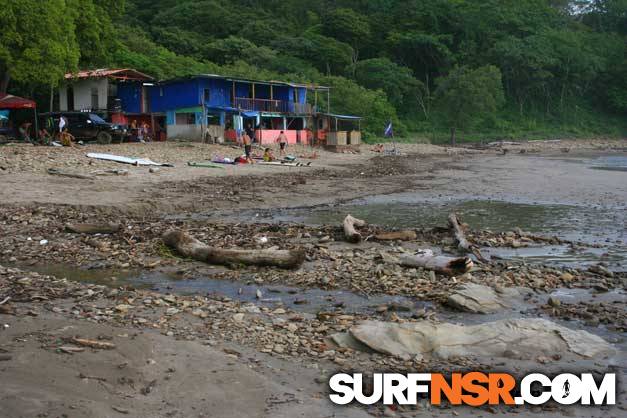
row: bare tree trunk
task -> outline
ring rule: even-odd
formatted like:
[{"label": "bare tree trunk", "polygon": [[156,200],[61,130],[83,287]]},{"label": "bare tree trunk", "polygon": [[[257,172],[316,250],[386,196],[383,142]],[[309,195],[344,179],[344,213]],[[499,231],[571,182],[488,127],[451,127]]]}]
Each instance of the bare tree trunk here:
[{"label": "bare tree trunk", "polygon": [[455,238],[458,243],[458,247],[468,253],[471,253],[475,255],[479,261],[484,262],[488,262],[482,255],[479,249],[476,245],[471,244],[466,238],[460,221],[455,213],[451,213],[448,218],[449,224],[452,229],[454,233]]},{"label": "bare tree trunk", "polygon": [[8,86],[10,81],[10,74],[8,70],[6,70],[2,73],[2,77],[0,79],[0,93],[5,94],[7,93]]},{"label": "bare tree trunk", "polygon": [[54,98],[54,87],[51,83],[50,90],[50,99],[49,112],[53,112]]},{"label": "bare tree trunk", "polygon": [[305,253],[303,249],[288,250],[280,250],[264,249],[260,250],[250,249],[224,249],[212,247],[206,245],[184,232],[179,230],[170,230],[162,236],[164,243],[171,248],[176,249],[178,253],[186,257],[212,264],[228,265],[235,264],[266,266],[274,266],[287,269],[299,267],[304,261],[305,257]]},{"label": "bare tree trunk", "polygon": [[452,276],[464,274],[470,270],[473,266],[472,260],[468,257],[458,257],[438,256],[434,255],[433,251],[427,249],[425,250],[421,250],[413,255],[404,255],[399,258],[399,264],[408,267],[420,267],[440,273]]},{"label": "bare tree trunk", "polygon": [[345,237],[348,242],[357,243],[361,241],[362,237],[360,233],[355,229],[355,226],[362,227],[366,225],[366,221],[352,217],[349,213],[346,217],[343,222],[343,226]]},{"label": "bare tree trunk", "polygon": [[424,96],[422,94],[418,94],[417,97],[418,102],[422,110],[426,120],[427,119],[429,118],[428,111],[426,107],[425,100]]}]

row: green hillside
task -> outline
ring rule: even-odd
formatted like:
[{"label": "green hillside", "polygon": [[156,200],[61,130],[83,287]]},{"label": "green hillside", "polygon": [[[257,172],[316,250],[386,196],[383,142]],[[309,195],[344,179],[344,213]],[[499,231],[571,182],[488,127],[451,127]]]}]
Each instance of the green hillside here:
[{"label": "green hillside", "polygon": [[627,134],[627,0],[560,1],[524,0],[193,0],[4,0],[0,12],[0,74],[0,89],[36,97],[47,109],[51,85],[57,85],[65,71],[81,68],[131,67],[162,78],[198,73],[209,73],[317,83],[332,86],[331,111],[365,116],[364,129],[370,137],[380,135],[387,120],[394,121],[397,134],[447,140],[453,127],[459,140],[504,138],[609,135]]}]

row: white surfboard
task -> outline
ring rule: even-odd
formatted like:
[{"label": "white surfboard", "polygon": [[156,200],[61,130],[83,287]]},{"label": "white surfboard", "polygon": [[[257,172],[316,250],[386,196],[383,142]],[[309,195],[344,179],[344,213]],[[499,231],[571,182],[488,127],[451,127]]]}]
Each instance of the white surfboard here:
[{"label": "white surfboard", "polygon": [[173,165],[168,163],[158,163],[151,160],[150,159],[119,156],[111,154],[93,153],[88,153],[85,155],[89,158],[111,161],[128,164],[140,166],[160,166],[173,167]]}]

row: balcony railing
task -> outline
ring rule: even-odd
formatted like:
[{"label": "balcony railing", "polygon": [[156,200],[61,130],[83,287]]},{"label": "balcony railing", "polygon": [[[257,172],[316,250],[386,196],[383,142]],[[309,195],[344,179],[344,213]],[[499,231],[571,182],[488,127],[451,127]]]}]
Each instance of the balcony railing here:
[{"label": "balcony railing", "polygon": [[238,97],[235,100],[234,107],[246,111],[257,111],[264,112],[283,113],[306,114],[313,114],[313,107],[307,103],[304,104],[281,100],[259,99],[244,98]]}]

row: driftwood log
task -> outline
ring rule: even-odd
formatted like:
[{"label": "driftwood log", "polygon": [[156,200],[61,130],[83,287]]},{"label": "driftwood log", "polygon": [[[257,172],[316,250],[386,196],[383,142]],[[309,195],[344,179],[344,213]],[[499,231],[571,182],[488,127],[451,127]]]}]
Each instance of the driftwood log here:
[{"label": "driftwood log", "polygon": [[355,227],[362,227],[366,225],[366,221],[352,217],[349,213],[346,217],[343,222],[343,226],[345,237],[347,241],[353,243],[359,243],[362,239],[362,235],[357,231]]},{"label": "driftwood log", "polygon": [[461,222],[458,217],[455,213],[451,213],[448,218],[449,225],[453,231],[455,239],[458,243],[459,248],[467,253],[471,253],[481,262],[487,262],[488,260],[484,258],[477,246],[469,242],[465,236]]},{"label": "driftwood log", "polygon": [[110,234],[120,231],[121,225],[117,223],[104,223],[100,224],[84,223],[76,223],[74,224],[66,224],[65,227],[66,232],[89,234]]},{"label": "driftwood log", "polygon": [[400,230],[402,231],[397,231],[383,232],[375,235],[375,240],[388,241],[394,240],[407,241],[412,241],[417,239],[417,233],[413,230]]},{"label": "driftwood log", "polygon": [[404,255],[399,258],[399,264],[406,267],[420,267],[451,276],[460,275],[469,271],[473,266],[472,260],[468,257],[460,257],[436,256],[431,250],[425,249],[427,250],[421,250],[415,254],[411,255]]},{"label": "driftwood log", "polygon": [[287,269],[299,267],[304,262],[305,256],[304,249],[284,250],[263,249],[259,250],[253,249],[226,249],[211,247],[204,244],[190,235],[180,230],[170,230],[161,237],[166,245],[174,249],[180,254],[186,257],[212,264],[228,265],[235,264],[266,266],[274,266]]}]

